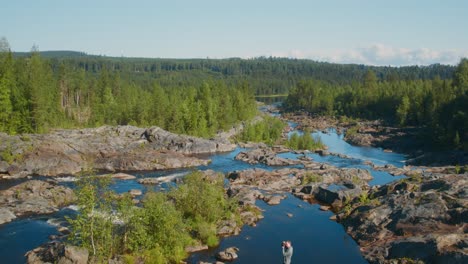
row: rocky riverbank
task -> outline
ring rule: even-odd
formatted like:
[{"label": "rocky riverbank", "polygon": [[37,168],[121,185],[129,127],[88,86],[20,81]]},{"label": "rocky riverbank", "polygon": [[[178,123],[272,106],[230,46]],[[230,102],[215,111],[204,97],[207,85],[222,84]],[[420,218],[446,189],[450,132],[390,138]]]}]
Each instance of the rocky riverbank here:
[{"label": "rocky riverbank", "polygon": [[298,129],[308,129],[312,131],[325,131],[329,128],[335,128],[338,134],[346,132],[344,140],[353,145],[382,148],[390,152],[407,153],[410,157],[406,164],[417,165],[445,166],[458,164],[462,166],[468,164],[468,153],[461,151],[454,151],[434,152],[428,147],[427,143],[418,136],[423,128],[411,127],[398,128],[385,125],[382,121],[378,120],[370,121],[340,119],[324,116],[312,116],[304,112],[291,113],[284,114],[284,119],[298,124]]},{"label": "rocky riverbank", "polygon": [[25,177],[29,175],[55,176],[62,175],[75,175],[84,170],[95,170],[112,172],[118,171],[156,170],[191,167],[208,164],[209,160],[201,159],[192,156],[192,154],[223,152],[232,150],[236,147],[228,141],[229,133],[221,134],[214,138],[209,140],[189,136],[173,134],[158,127],[144,128],[139,128],[131,126],[120,126],[116,127],[104,126],[104,127],[75,130],[57,130],[49,134],[36,134],[16,136],[10,136],[0,132],[0,178],[8,179]]},{"label": "rocky riverbank", "polygon": [[[406,174],[408,178],[382,186],[371,187],[366,183],[373,178],[366,169],[341,169],[307,160],[302,160],[305,169],[293,168],[285,168],[272,171],[254,169],[232,172],[226,175],[230,182],[228,194],[237,198],[241,204],[254,204],[256,200],[262,200],[271,205],[279,204],[287,191],[301,199],[324,204],[320,209],[333,211],[338,214],[330,218],[341,223],[360,246],[363,256],[371,263],[413,263],[408,261],[431,263],[468,263],[468,215],[467,174],[455,174],[457,170],[453,167],[410,167],[398,168],[391,166],[372,166],[378,170],[387,171],[394,175]],[[271,153],[267,153],[270,159],[275,159]],[[261,159],[255,155],[251,155],[256,160]]]},{"label": "rocky riverbank", "polygon": [[0,191],[0,224],[10,222],[18,217],[22,217],[30,215],[47,214],[52,213],[69,204],[74,201],[74,195],[72,189],[62,186],[60,186],[53,182],[37,180],[31,180],[12,187],[6,190]]}]

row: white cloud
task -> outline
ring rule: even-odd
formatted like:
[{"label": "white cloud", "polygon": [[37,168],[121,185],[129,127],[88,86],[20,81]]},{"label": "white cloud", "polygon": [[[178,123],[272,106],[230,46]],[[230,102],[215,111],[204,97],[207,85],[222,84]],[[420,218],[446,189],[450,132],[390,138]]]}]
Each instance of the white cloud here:
[{"label": "white cloud", "polygon": [[440,51],[427,48],[423,48],[411,49],[394,47],[379,43],[368,46],[345,50],[344,49],[336,50],[324,50],[307,52],[299,50],[292,50],[288,52],[273,52],[271,56],[281,57],[304,58],[322,61],[341,63],[351,63],[373,65],[389,65],[393,66],[414,65],[427,65],[436,63],[456,65],[462,57],[468,57],[468,50],[461,51],[459,50],[444,50]]}]

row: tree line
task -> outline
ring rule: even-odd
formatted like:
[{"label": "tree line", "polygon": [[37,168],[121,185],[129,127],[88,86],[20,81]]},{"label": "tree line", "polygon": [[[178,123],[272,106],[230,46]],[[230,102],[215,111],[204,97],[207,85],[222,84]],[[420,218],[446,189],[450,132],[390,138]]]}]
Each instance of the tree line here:
[{"label": "tree line", "polygon": [[427,127],[425,137],[430,140],[439,147],[455,149],[468,149],[468,59],[462,59],[453,74],[451,79],[443,80],[437,76],[428,80],[415,80],[381,81],[372,70],[368,71],[361,82],[347,85],[338,85],[316,80],[300,81],[295,88],[291,90],[284,104],[285,108],[290,111],[303,110],[316,114],[343,116],[370,119],[382,119],[391,125],[408,126],[420,126]]},{"label": "tree line", "polygon": [[[443,80],[450,79],[453,74],[455,67],[449,65],[409,66],[400,67],[380,66],[372,66],[353,64],[341,64],[322,62],[304,59],[297,59],[266,57],[261,57],[249,59],[232,58],[224,59],[180,59],[112,57],[88,55],[82,52],[62,51],[48,51],[39,53],[47,59],[55,71],[63,64],[67,65],[70,69],[83,70],[88,73],[99,74],[102,69],[106,69],[112,72],[118,72],[122,79],[129,79],[140,85],[149,81],[157,80],[163,86],[176,84],[185,85],[191,85],[198,84],[206,79],[222,80],[230,85],[236,85],[243,82],[249,83],[256,95],[273,94],[285,94],[301,80],[306,79],[319,80],[333,84],[346,85],[362,82],[367,71],[372,69],[379,81],[395,82],[402,80],[428,80],[438,76]],[[29,57],[32,53],[15,53],[15,57]]]},{"label": "tree line", "polygon": [[196,82],[186,81],[168,76],[157,79],[150,77],[139,78],[138,74],[117,71],[104,64],[95,72],[66,61],[43,58],[36,49],[27,56],[14,57],[7,43],[3,38],[0,47],[0,131],[12,134],[21,133],[41,133],[53,128],[93,127],[103,125],[126,125],[149,126],[156,125],[173,132],[208,137],[220,130],[227,129],[239,121],[248,119],[256,115],[256,106],[252,90],[247,82],[229,83],[221,79],[198,77]]}]

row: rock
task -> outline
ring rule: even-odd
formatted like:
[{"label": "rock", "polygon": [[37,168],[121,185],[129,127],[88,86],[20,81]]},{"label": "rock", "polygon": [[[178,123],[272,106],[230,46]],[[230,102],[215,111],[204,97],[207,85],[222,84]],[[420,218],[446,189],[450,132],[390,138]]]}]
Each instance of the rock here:
[{"label": "rock", "polygon": [[468,259],[466,248],[468,244],[468,236],[466,232],[468,196],[466,194],[466,187],[468,183],[466,177],[450,174],[439,174],[429,173],[420,177],[410,178],[372,189],[364,200],[356,199],[350,201],[347,213],[340,212],[338,218],[348,232],[360,245],[364,257],[372,263],[390,263],[390,259],[408,258],[415,259],[429,263],[462,263]]},{"label": "rock", "polygon": [[400,240],[391,243],[389,249],[388,258],[408,258],[413,259],[422,260],[426,262],[430,260],[437,252],[437,245],[433,239],[424,237],[412,237]]},{"label": "rock", "polygon": [[0,225],[11,221],[15,219],[16,218],[15,214],[12,213],[9,209],[5,208],[0,208]]},{"label": "rock", "polygon": [[318,208],[322,211],[329,211],[330,210],[330,206],[321,206]]},{"label": "rock", "polygon": [[138,189],[132,189],[128,191],[130,195],[130,196],[134,197],[142,195],[142,191]]},{"label": "rock", "polygon": [[18,217],[32,214],[35,215],[52,213],[69,204],[74,201],[74,193],[70,188],[50,182],[35,180],[30,180],[11,187],[6,190],[0,191],[0,218],[0,222],[6,223]]},{"label": "rock", "polygon": [[360,195],[362,191],[361,189],[349,189],[343,186],[335,185],[331,186],[319,186],[316,191],[314,195],[315,199],[321,202],[332,205],[337,202],[345,202],[351,199]]},{"label": "rock", "polygon": [[252,164],[262,163],[271,166],[283,166],[299,164],[299,161],[288,159],[283,158],[276,156],[276,153],[270,148],[258,148],[245,152],[241,152],[236,155],[235,159],[243,161]]},{"label": "rock", "polygon": [[315,150],[315,153],[320,155],[321,156],[328,156],[329,154],[330,153],[326,150],[325,150],[319,149],[321,150]]},{"label": "rock", "polygon": [[86,249],[68,245],[64,245],[63,242],[52,241],[52,242],[43,245],[30,251],[25,254],[28,264],[56,263],[63,264],[84,264],[88,263],[89,253]]},{"label": "rock", "polygon": [[261,210],[256,207],[253,209],[257,211],[257,213],[252,212],[252,210],[244,211],[241,212],[240,215],[241,218],[243,223],[251,226],[255,226],[258,221],[263,218],[263,215],[261,215],[260,211]]},{"label": "rock", "polygon": [[232,261],[238,258],[237,252],[240,250],[236,247],[230,247],[226,249],[217,253],[215,258],[221,261]]},{"label": "rock", "polygon": [[220,236],[238,235],[240,233],[240,229],[237,225],[236,221],[232,220],[225,220],[218,224],[219,227],[217,231],[217,235]]},{"label": "rock", "polygon": [[66,245],[65,248],[63,257],[59,259],[58,263],[61,264],[61,263],[66,264],[64,263],[83,264],[87,264],[89,255],[88,249],[80,248],[73,246]]},{"label": "rock", "polygon": [[111,175],[111,178],[123,180],[129,180],[134,179],[137,177],[129,174],[123,173],[116,173]]},{"label": "rock", "polygon": [[208,248],[208,246],[206,245],[197,245],[195,246],[189,246],[185,248],[185,251],[188,253],[199,252],[197,251],[207,250]]},{"label": "rock", "polygon": [[284,197],[276,195],[274,196],[265,196],[265,198],[263,200],[269,205],[276,205],[280,204],[281,200],[285,198]]},{"label": "rock", "polygon": [[329,220],[336,221],[337,220],[337,216],[335,215],[333,215],[329,217]]},{"label": "rock", "polygon": [[61,226],[57,229],[60,233],[65,234],[70,234],[70,230],[66,227]]},{"label": "rock", "polygon": [[137,180],[138,183],[148,185],[155,185],[167,182],[172,182],[183,177],[189,173],[183,172],[181,173],[176,173],[165,176],[159,177],[144,178]]},{"label": "rock", "polygon": [[[9,174],[12,178],[30,175],[55,176],[64,175],[75,175],[88,168],[90,163],[94,165],[92,169],[110,171],[124,171],[153,170],[199,166],[208,164],[209,160],[201,159],[190,155],[193,154],[210,153],[233,150],[236,146],[226,138],[232,134],[226,133],[220,134],[211,140],[174,134],[156,127],[152,127],[147,129],[130,126],[120,126],[116,127],[104,126],[103,127],[74,130],[54,130],[51,134],[27,135],[28,140],[24,141],[18,136],[11,136],[4,134],[0,137],[0,152],[8,146],[14,146],[12,152],[22,157],[16,160],[12,164],[0,163],[0,174]],[[115,175],[116,178],[130,179],[131,176]]]},{"label": "rock", "polygon": [[286,215],[290,218],[294,217],[292,216],[294,215],[290,213],[286,213]]}]

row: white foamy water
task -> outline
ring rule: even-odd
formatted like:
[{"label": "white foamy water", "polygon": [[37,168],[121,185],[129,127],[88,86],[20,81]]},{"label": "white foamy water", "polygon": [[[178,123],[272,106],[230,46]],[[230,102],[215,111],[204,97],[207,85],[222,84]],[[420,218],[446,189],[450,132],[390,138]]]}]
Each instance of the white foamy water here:
[{"label": "white foamy water", "polygon": [[179,172],[181,173],[176,173],[168,175],[169,176],[164,176],[155,178],[155,179],[158,183],[162,183],[174,181],[175,179],[184,177],[186,175],[190,173],[188,172]]},{"label": "white foamy water", "polygon": [[74,182],[78,180],[76,177],[72,176],[68,176],[64,177],[58,177],[54,179],[57,180],[59,182]]}]

